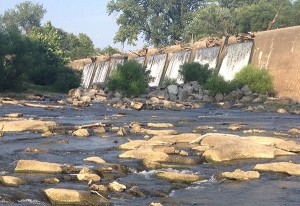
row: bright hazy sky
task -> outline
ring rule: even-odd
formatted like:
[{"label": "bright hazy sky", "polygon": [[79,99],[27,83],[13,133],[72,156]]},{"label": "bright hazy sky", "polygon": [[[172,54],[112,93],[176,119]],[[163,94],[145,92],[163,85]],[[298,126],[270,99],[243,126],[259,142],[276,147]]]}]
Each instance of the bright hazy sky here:
[{"label": "bright hazy sky", "polygon": [[[36,3],[40,3],[47,11],[42,22],[43,24],[50,20],[54,26],[62,29],[68,32],[71,32],[77,35],[79,33],[85,33],[93,40],[95,47],[102,48],[108,45],[115,47],[121,50],[122,48],[120,44],[113,45],[113,38],[115,33],[118,29],[118,26],[115,22],[116,15],[114,14],[109,17],[106,11],[106,6],[109,0],[31,0],[31,2]],[[0,14],[3,14],[5,10],[9,9],[13,9],[16,5],[21,3],[26,0],[0,0]],[[142,48],[144,43],[140,42],[136,47],[126,46],[125,44],[125,51],[127,51]]]}]

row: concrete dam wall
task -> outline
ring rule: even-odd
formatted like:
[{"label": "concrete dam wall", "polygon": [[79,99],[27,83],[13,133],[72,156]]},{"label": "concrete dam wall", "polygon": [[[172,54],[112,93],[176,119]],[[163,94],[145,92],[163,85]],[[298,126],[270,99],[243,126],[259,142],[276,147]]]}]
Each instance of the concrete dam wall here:
[{"label": "concrete dam wall", "polygon": [[181,45],[177,45],[161,49],[152,48],[143,53],[142,50],[122,56],[114,56],[107,58],[101,57],[95,62],[86,64],[83,69],[82,85],[85,89],[89,87],[94,83],[104,83],[108,77],[118,64],[122,64],[126,61],[132,59],[144,65],[151,72],[151,76],[155,78],[150,84],[150,86],[160,86],[165,78],[175,79],[177,83],[183,83],[178,73],[180,66],[187,62],[198,62],[202,64],[209,64],[210,68],[215,69],[219,64],[219,75],[223,76],[226,80],[232,80],[235,74],[248,64],[251,63],[261,69],[267,69],[272,76],[276,93],[278,97],[288,97],[300,101],[300,40],[300,26],[255,33],[255,40],[247,40],[241,43],[236,42],[238,38],[230,37],[227,44],[225,44],[225,39],[211,43],[211,41],[205,40],[197,42],[187,47]]},{"label": "concrete dam wall", "polygon": [[276,93],[278,97],[287,97],[291,98],[300,102],[300,26],[286,28],[256,33],[255,44],[252,56],[252,64],[262,69],[267,69],[272,77]]}]

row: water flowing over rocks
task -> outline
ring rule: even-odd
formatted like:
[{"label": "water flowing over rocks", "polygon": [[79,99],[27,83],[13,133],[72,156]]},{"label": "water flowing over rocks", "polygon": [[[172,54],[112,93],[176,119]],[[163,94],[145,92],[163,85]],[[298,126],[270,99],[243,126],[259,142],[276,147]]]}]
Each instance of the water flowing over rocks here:
[{"label": "water flowing over rocks", "polygon": [[[299,179],[287,179],[282,175],[274,175],[266,172],[278,172],[298,176],[300,147],[297,131],[299,127],[297,115],[291,113],[297,106],[290,108],[291,102],[287,100],[288,106],[276,105],[278,102],[266,98],[263,103],[242,103],[243,92],[238,90],[230,94],[223,94],[223,100],[212,96],[199,85],[190,83],[183,85],[176,84],[178,91],[175,101],[170,101],[170,95],[166,87],[152,89],[152,97],[131,99],[124,97],[116,92],[112,94],[119,108],[106,107],[108,94],[103,91],[104,102],[96,103],[97,95],[101,93],[99,88],[89,91],[82,89],[76,90],[77,101],[83,101],[91,107],[75,108],[70,98],[64,108],[31,107],[22,105],[19,101],[4,100],[0,124],[11,122],[25,122],[36,121],[37,125],[28,130],[14,131],[0,130],[6,134],[1,139],[0,149],[3,158],[0,164],[0,184],[12,187],[0,187],[0,204],[6,199],[15,204],[27,204],[27,201],[37,201],[41,204],[48,204],[46,197],[53,205],[103,205],[107,204],[126,205],[149,205],[154,201],[169,205],[195,205],[200,204],[215,205],[230,201],[223,196],[235,196],[246,199],[249,204],[249,197],[254,195],[259,187],[259,193],[277,194],[280,182],[288,185],[282,193],[291,195],[299,185]],[[89,138],[74,138],[72,134],[75,130],[89,132]],[[253,186],[243,182],[232,186],[232,180],[251,180],[256,179]],[[142,102],[141,110],[129,109],[132,102]],[[226,98],[231,98],[228,109],[222,110]],[[279,106],[290,113],[284,114],[275,113]],[[203,103],[203,98],[206,94],[212,103]],[[221,198],[212,191],[219,187]],[[180,111],[189,108],[196,108],[197,103],[201,109]],[[23,116],[4,116],[21,112]],[[47,138],[42,138],[39,132],[48,133]],[[252,93],[249,98],[254,99],[260,96]],[[259,111],[271,111],[275,114],[259,113]],[[251,106],[252,112],[242,111]],[[194,98],[195,94],[201,96],[200,100]],[[299,199],[295,195],[289,202]],[[188,93],[187,102],[180,102],[185,98]],[[3,181],[17,183],[9,185]],[[291,162],[277,162],[275,161],[293,161]],[[168,105],[169,112],[164,105]]]}]

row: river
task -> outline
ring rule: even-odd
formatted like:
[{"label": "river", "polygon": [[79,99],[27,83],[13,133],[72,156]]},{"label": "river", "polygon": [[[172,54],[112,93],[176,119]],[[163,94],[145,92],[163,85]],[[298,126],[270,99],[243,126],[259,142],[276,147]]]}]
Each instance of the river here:
[{"label": "river", "polygon": [[[202,175],[206,180],[190,184],[170,183],[155,177],[157,171],[153,170],[148,171],[141,166],[140,161],[119,159],[118,155],[122,153],[116,148],[130,139],[144,139],[143,135],[129,135],[125,137],[120,137],[113,130],[105,133],[106,139],[95,135],[85,138],[77,138],[67,134],[44,138],[38,133],[6,133],[4,137],[0,137],[0,175],[11,175],[27,179],[28,183],[17,187],[5,187],[0,185],[0,205],[51,205],[42,190],[52,187],[65,188],[79,190],[87,190],[87,183],[71,180],[70,182],[66,176],[72,176],[72,174],[51,175],[47,174],[32,174],[14,173],[14,169],[18,160],[23,159],[32,159],[49,162],[72,164],[79,168],[86,167],[93,168],[94,164],[82,161],[87,157],[98,156],[110,163],[125,165],[128,170],[127,175],[116,180],[129,188],[135,186],[153,192],[145,197],[136,197],[127,193],[121,194],[112,194],[107,197],[113,205],[128,206],[137,206],[148,205],[152,202],[161,202],[164,206],[179,205],[187,206],[194,205],[274,205],[300,205],[300,178],[283,174],[267,173],[261,172],[261,179],[249,181],[232,181],[216,180],[215,175],[221,172],[234,170],[238,168],[244,170],[250,170],[254,168],[255,164],[276,161],[291,161],[300,164],[300,155],[277,158],[273,160],[259,159],[261,160],[233,161],[225,163],[206,163],[195,165],[190,165],[184,169],[176,169],[184,172]],[[75,111],[72,106],[66,106],[62,109],[46,110],[41,108],[27,107],[15,105],[5,105],[0,108],[0,116],[9,113],[23,112],[25,118],[35,118],[54,121],[62,125],[79,125],[99,122],[111,124],[118,127],[123,127],[133,122],[147,123],[152,122],[167,122],[177,125],[174,129],[180,133],[191,132],[198,126],[207,125],[214,127],[217,132],[244,135],[241,131],[233,132],[228,130],[228,125],[235,123],[242,124],[245,128],[266,130],[267,132],[259,135],[279,137],[273,133],[278,132],[286,134],[289,129],[300,126],[300,115],[269,113],[258,113],[246,112],[239,109],[223,110],[213,106],[209,106],[203,109],[184,110],[180,111],[160,110],[146,110],[138,111],[127,109],[115,109],[102,104],[96,104]],[[55,185],[44,184],[40,181],[46,177],[58,177],[63,180]],[[27,148],[40,148],[48,151],[43,153],[30,153],[23,151]],[[292,139],[300,144],[300,139],[294,138]],[[116,114],[124,114],[122,118]],[[164,193],[169,197],[162,197]],[[107,183],[105,179],[102,184]],[[288,136],[284,138],[293,138]]]}]

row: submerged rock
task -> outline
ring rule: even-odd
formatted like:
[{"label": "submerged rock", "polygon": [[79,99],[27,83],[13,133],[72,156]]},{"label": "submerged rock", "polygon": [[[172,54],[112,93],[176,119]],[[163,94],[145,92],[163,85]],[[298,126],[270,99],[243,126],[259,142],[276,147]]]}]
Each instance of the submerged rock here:
[{"label": "submerged rock", "polygon": [[243,171],[239,169],[238,169],[233,172],[224,172],[219,174],[218,177],[220,178],[224,178],[232,180],[246,180],[259,179],[260,177],[260,176],[259,172],[255,171]]},{"label": "submerged rock", "polygon": [[105,204],[110,204],[108,200],[100,194],[94,195],[92,193],[88,192],[74,190],[55,188],[45,189],[44,191],[47,197],[52,204],[57,205],[94,205],[96,206]]},{"label": "submerged rock", "polygon": [[296,164],[288,162],[274,162],[276,163],[258,164],[256,165],[254,169],[259,171],[274,172],[286,173],[290,175],[299,176],[300,176],[300,164]]},{"label": "submerged rock", "polygon": [[199,181],[205,179],[202,177],[197,175],[189,174],[180,173],[174,172],[170,172],[162,171],[157,173],[157,177],[163,179],[173,182],[191,183],[194,182]]},{"label": "submerged rock", "polygon": [[16,177],[10,176],[0,176],[0,182],[2,185],[12,187],[16,187],[23,184],[26,184],[26,180]]}]

